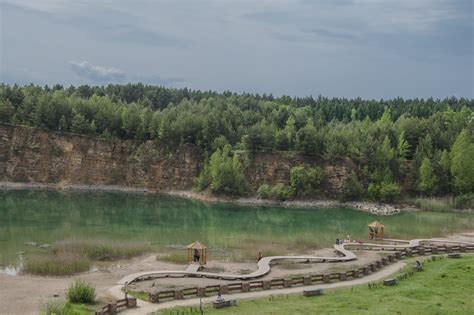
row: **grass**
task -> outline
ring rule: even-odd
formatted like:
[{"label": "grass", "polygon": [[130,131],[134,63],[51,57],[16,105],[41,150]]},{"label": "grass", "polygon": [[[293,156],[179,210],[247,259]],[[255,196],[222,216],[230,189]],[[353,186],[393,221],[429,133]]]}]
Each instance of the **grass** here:
[{"label": "grass", "polygon": [[129,290],[128,293],[128,295],[132,296],[138,299],[145,301],[149,301],[149,293],[144,291],[139,291]]},{"label": "grass", "polygon": [[[362,285],[349,288],[326,290],[324,296],[312,297],[304,297],[300,295],[292,295],[274,296],[248,301],[238,301],[237,306],[218,310],[206,306],[203,314],[328,314],[470,314],[474,308],[474,300],[471,295],[474,290],[474,255],[465,255],[460,259],[441,259],[434,261],[427,258],[424,262],[424,271],[412,274],[413,262],[416,258],[409,261],[409,267],[405,267],[398,275],[400,282],[396,286],[390,287],[383,286],[379,283],[375,286]],[[188,308],[176,308],[162,312],[162,314],[201,314]]]},{"label": "grass", "polygon": [[188,259],[186,254],[184,253],[173,253],[169,254],[163,255],[158,255],[156,259],[160,261],[162,261],[177,264],[186,264],[188,263]]},{"label": "grass", "polygon": [[447,212],[453,211],[455,208],[455,206],[452,198],[448,198],[423,197],[415,198],[406,201],[415,205],[415,206],[424,211]]},{"label": "grass", "polygon": [[43,315],[87,315],[94,314],[97,305],[87,305],[61,301],[49,300],[46,304],[40,314]]},{"label": "grass", "polygon": [[24,272],[33,274],[46,276],[49,275],[57,276],[72,275],[90,270],[91,266],[91,261],[87,258],[73,254],[62,254],[64,255],[40,256],[31,256],[26,258],[23,270]]},{"label": "grass", "polygon": [[85,303],[90,304],[94,302],[96,295],[95,291],[95,287],[90,284],[80,280],[76,280],[69,288],[67,292],[67,297],[70,302],[75,303]]},{"label": "grass", "polygon": [[27,256],[23,270],[27,273],[46,276],[48,275],[55,276],[73,275],[90,270],[94,261],[112,261],[122,259],[128,259],[145,253],[151,251],[151,247],[140,243],[119,243],[100,241],[78,240],[73,239],[59,242],[44,255],[39,255]]}]

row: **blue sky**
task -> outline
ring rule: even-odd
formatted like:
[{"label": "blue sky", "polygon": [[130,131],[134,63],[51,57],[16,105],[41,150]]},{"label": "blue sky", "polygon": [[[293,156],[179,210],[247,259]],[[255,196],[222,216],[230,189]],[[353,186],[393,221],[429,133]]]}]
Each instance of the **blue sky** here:
[{"label": "blue sky", "polygon": [[246,1],[204,0],[198,1],[92,0],[1,0],[0,78],[2,82],[24,84],[99,84],[136,82],[194,89],[259,93],[296,96],[318,95],[344,97],[382,98],[405,97],[473,97],[474,80],[473,0],[436,1],[432,0],[339,0],[250,0]]}]

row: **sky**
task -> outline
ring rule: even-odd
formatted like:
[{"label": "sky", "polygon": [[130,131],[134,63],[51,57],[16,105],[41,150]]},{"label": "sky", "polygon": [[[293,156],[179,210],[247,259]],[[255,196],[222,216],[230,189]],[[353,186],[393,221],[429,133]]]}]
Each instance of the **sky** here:
[{"label": "sky", "polygon": [[193,89],[296,96],[360,97],[373,99],[401,97],[408,98],[474,97],[474,0],[437,1],[433,0],[222,0],[155,0],[0,0],[0,82],[26,84],[98,85],[135,82],[179,88],[186,87]]}]

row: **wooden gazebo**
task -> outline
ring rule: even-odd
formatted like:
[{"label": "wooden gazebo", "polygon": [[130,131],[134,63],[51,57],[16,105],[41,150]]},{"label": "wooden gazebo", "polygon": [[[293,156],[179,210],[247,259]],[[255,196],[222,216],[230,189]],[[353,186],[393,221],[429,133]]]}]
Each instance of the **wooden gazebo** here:
[{"label": "wooden gazebo", "polygon": [[189,263],[197,262],[201,265],[205,265],[207,261],[207,247],[198,241],[195,242],[187,246],[188,260]]},{"label": "wooden gazebo", "polygon": [[380,238],[378,239],[383,239],[384,237],[384,225],[381,223],[377,221],[375,221],[369,224],[368,223],[369,239]]}]

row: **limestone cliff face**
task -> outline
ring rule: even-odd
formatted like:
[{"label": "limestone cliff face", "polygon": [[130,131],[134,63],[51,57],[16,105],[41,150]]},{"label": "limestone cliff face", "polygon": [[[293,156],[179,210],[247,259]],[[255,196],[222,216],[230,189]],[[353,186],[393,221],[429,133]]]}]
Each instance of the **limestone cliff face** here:
[{"label": "limestone cliff face", "polygon": [[[0,124],[0,181],[51,184],[59,186],[80,185],[110,185],[146,189],[150,191],[190,189],[203,166],[203,153],[201,149],[191,144],[181,146],[171,151],[165,146],[156,141],[141,142],[119,140],[101,140],[79,135],[59,133],[33,128]],[[353,166],[349,161],[337,161],[329,164],[314,158],[283,152],[256,154],[246,160],[246,175],[252,187],[256,190],[263,182],[272,185],[279,183],[288,184],[290,168],[297,165],[320,166],[325,171],[327,180],[324,189],[325,194],[331,196],[338,194]]]},{"label": "limestone cliff face", "polygon": [[113,185],[130,187],[145,188],[152,190],[179,189],[187,189],[191,187],[194,179],[199,173],[201,168],[202,154],[197,147],[190,145],[184,145],[173,151],[169,151],[166,147],[152,141],[140,144],[133,141],[107,140],[101,140],[78,135],[50,132],[38,129],[7,125],[0,125],[0,181],[65,185]]},{"label": "limestone cliff face", "polygon": [[320,159],[287,152],[276,152],[272,153],[258,154],[250,159],[246,175],[253,188],[256,189],[262,184],[266,183],[272,185],[279,183],[288,184],[290,175],[290,169],[295,166],[313,167],[318,166],[322,168],[325,174],[326,179],[322,191],[325,195],[334,197],[341,191],[350,173],[355,167],[351,160],[344,160],[332,161],[332,163],[328,163]]}]

